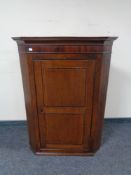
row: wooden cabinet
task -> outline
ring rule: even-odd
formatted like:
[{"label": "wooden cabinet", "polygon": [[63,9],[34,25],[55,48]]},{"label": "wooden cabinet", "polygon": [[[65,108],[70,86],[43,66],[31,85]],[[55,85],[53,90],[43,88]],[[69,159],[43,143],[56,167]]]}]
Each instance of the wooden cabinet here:
[{"label": "wooden cabinet", "polygon": [[100,146],[102,126],[104,116],[104,112],[109,69],[111,54],[112,44],[116,37],[16,37],[12,39],[17,41],[19,51],[23,83],[27,116],[28,125],[31,147],[34,152],[38,154],[57,155],[92,155]]}]

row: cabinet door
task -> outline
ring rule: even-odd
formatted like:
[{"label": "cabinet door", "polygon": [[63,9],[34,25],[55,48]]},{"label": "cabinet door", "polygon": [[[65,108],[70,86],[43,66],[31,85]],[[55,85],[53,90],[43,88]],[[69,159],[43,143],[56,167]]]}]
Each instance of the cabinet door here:
[{"label": "cabinet door", "polygon": [[58,149],[78,151],[78,150],[85,151],[89,149],[89,143],[91,123],[92,108],[93,86],[95,60],[34,60],[34,70],[36,87],[37,103],[38,107],[39,127],[40,140],[41,150]]}]

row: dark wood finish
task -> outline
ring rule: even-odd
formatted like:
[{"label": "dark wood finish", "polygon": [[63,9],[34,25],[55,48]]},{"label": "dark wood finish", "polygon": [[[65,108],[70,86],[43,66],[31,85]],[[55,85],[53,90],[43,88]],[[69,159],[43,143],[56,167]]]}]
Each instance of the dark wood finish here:
[{"label": "dark wood finish", "polygon": [[107,87],[110,62],[112,45],[116,37],[17,37],[13,38],[17,43],[19,51],[23,83],[27,116],[28,125],[30,140],[30,144],[33,151],[38,154],[49,155],[93,155],[98,150],[101,141],[102,127],[103,122]]}]

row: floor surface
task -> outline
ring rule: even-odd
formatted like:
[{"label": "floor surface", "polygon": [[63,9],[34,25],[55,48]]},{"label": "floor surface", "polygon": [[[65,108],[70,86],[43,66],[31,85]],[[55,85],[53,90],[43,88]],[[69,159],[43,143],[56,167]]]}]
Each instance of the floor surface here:
[{"label": "floor surface", "polygon": [[123,122],[105,122],[104,126],[103,137],[103,142],[101,147],[99,151],[92,157],[77,157],[68,156],[70,157],[60,156],[37,156],[32,153],[29,147],[28,140],[27,127],[23,125],[19,126],[0,126],[0,175],[131,175],[131,122],[127,123]]}]

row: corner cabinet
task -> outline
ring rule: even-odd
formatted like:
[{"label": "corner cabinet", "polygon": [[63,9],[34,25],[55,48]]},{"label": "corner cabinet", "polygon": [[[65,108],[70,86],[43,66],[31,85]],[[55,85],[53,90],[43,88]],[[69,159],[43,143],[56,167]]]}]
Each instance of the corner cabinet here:
[{"label": "corner cabinet", "polygon": [[109,70],[112,45],[116,37],[15,37],[13,38],[17,43],[19,52],[21,67],[25,100],[29,133],[30,143],[32,149],[36,154],[51,155],[91,155],[97,151],[100,145],[106,97]]}]

